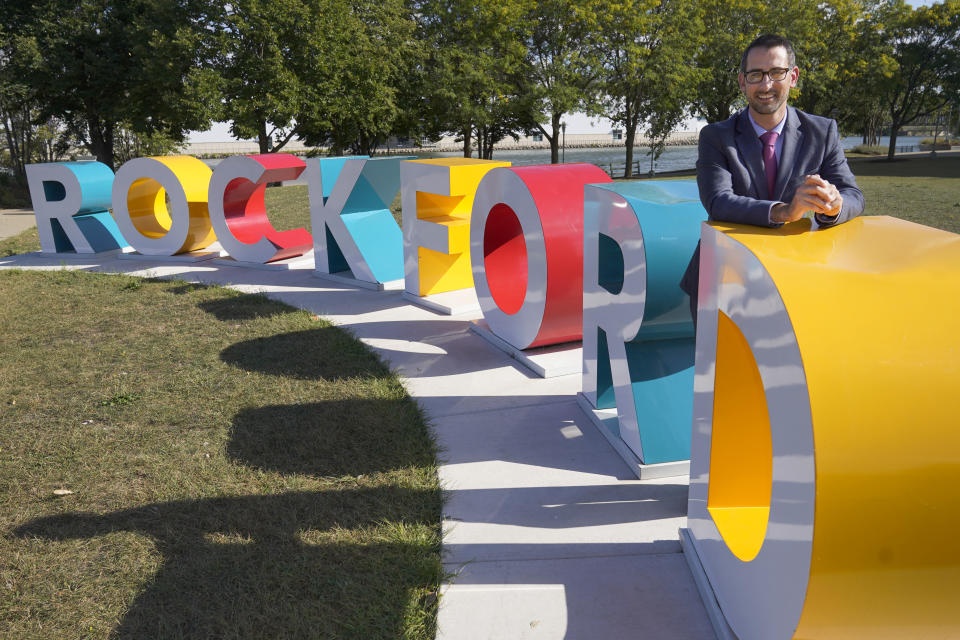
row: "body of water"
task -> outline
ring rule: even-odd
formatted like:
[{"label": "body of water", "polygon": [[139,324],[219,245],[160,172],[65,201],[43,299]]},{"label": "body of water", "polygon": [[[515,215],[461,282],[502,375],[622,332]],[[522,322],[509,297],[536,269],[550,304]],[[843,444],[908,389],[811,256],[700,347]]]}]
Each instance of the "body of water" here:
[{"label": "body of water", "polygon": [[[609,172],[612,167],[614,176],[622,176],[626,150],[622,147],[606,147],[604,148],[589,148],[567,149],[564,154],[566,163],[591,163]],[[697,146],[667,146],[655,164],[655,171],[659,173],[694,169],[697,157]],[[515,166],[550,164],[550,149],[531,149],[529,150],[495,151],[492,159],[512,162]],[[634,163],[639,162],[639,173],[635,163],[635,175],[645,176],[650,169],[650,157],[647,153],[649,147],[634,147]],[[462,152],[449,152],[427,153],[411,150],[411,154],[423,158],[462,157]],[[897,139],[897,147],[916,147],[923,138],[910,136],[902,136]],[[861,144],[859,135],[842,138],[841,143],[846,150]],[[204,159],[205,163],[213,169],[221,159]],[[305,184],[305,180],[301,179],[283,184]],[[880,144],[885,147],[889,142],[889,138],[882,137]]]},{"label": "body of water", "polygon": [[[620,147],[566,149],[565,159],[566,163],[592,163],[608,171],[612,165],[620,176],[625,162],[625,149]],[[697,147],[685,146],[666,147],[655,165],[655,172],[664,172],[694,169],[697,157]],[[533,149],[532,150],[494,151],[493,159],[507,161],[519,166],[550,163],[550,149]],[[633,161],[639,163],[640,175],[646,174],[650,168],[649,147],[635,147]],[[917,146],[923,138],[911,136],[898,136],[897,147]],[[850,149],[860,144],[862,139],[858,136],[849,136],[841,140],[844,149]],[[432,153],[424,157],[461,157],[462,153],[455,152]],[[879,145],[886,147],[889,143],[889,137],[882,137]]]}]

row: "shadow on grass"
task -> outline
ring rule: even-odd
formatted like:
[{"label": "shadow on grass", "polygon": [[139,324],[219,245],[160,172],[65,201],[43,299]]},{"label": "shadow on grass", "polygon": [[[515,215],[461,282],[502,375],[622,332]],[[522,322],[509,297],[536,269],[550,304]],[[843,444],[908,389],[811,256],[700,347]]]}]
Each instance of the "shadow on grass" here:
[{"label": "shadow on grass", "polygon": [[213,288],[213,286],[201,283],[187,282],[186,283],[168,288],[167,292],[174,295],[184,295],[203,290]]},{"label": "shadow on grass", "polygon": [[[253,293],[233,295],[209,300],[198,303],[198,308],[212,315],[221,321],[239,321],[278,316],[299,312],[297,308],[270,298],[262,294]],[[166,292],[176,295],[185,295],[199,291],[210,289],[218,289],[218,285],[212,285],[201,283],[187,282],[180,285],[167,288]],[[160,279],[150,280],[168,285],[169,283]]]},{"label": "shadow on grass", "polygon": [[388,370],[376,360],[369,350],[342,330],[332,327],[321,328],[276,335],[239,342],[221,351],[221,358],[224,362],[245,370],[301,379],[334,381],[357,377],[388,378]]},{"label": "shadow on grass", "polygon": [[370,474],[414,467],[429,467],[434,462],[434,455],[414,404],[408,400],[399,399],[393,400],[352,399],[317,403],[260,407],[241,411],[235,416],[227,454],[240,464],[268,471],[324,476],[336,476]]},{"label": "shadow on grass", "polygon": [[279,301],[272,300],[261,294],[242,294],[242,295],[220,298],[199,303],[198,307],[222,321],[229,321],[250,320],[260,318],[278,316],[299,311]]},{"label": "shadow on grass", "polygon": [[103,515],[80,513],[41,518],[15,529],[15,536],[53,540],[90,539],[120,531],[134,532],[151,537],[164,558],[162,567],[138,596],[111,635],[117,638],[179,638],[188,637],[247,638],[280,637],[401,638],[411,599],[430,598],[429,592],[439,582],[441,569],[435,547],[353,537],[343,530],[375,527],[386,522],[435,526],[440,502],[434,492],[395,488],[375,488],[155,503]]}]

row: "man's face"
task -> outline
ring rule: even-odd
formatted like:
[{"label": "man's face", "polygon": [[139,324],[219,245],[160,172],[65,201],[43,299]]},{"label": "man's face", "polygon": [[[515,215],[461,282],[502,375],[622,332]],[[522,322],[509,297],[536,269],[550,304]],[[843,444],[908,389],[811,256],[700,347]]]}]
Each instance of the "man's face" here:
[{"label": "man's face", "polygon": [[789,97],[790,88],[796,86],[799,76],[799,69],[794,65],[791,69],[786,49],[780,46],[767,49],[760,47],[756,47],[750,50],[747,56],[746,71],[769,71],[773,69],[789,69],[785,78],[779,81],[772,80],[768,75],[764,75],[761,81],[755,84],[747,83],[743,71],[738,76],[739,86],[746,98],[750,109],[757,114],[773,114],[786,109],[786,104]]}]

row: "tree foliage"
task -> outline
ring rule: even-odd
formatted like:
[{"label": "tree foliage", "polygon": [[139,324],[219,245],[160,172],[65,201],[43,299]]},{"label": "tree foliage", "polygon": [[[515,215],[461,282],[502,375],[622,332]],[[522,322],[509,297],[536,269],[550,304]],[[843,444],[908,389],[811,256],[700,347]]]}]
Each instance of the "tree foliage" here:
[{"label": "tree foliage", "polygon": [[206,128],[215,112],[217,79],[205,65],[205,29],[211,22],[207,3],[196,0],[169,2],[162,0],[41,0],[31,3],[16,3],[3,13],[3,26],[11,33],[23,33],[40,57],[25,80],[36,93],[41,118],[58,117],[69,129],[72,135],[102,162],[113,167],[115,134],[120,123],[127,122],[141,133],[161,132],[180,141],[188,130]]},{"label": "tree foliage", "polygon": [[632,177],[633,153],[637,130],[642,123],[646,123],[646,132],[654,140],[651,162],[658,157],[667,136],[682,121],[691,101],[689,88],[695,85],[701,74],[694,64],[691,43],[700,40],[702,24],[691,0],[622,0],[610,4],[600,17],[599,59],[603,61],[601,100],[605,114],[611,121],[625,127],[625,177]]},{"label": "tree foliage", "polygon": [[305,17],[304,4],[298,0],[236,0],[227,5],[216,35],[216,67],[222,79],[223,117],[231,121],[231,134],[238,138],[256,138],[262,154],[282,149],[295,134],[295,117],[303,109],[306,95],[300,75],[296,73],[295,56],[304,54],[300,26]]},{"label": "tree foliage", "polygon": [[884,87],[897,67],[891,35],[891,27],[902,19],[907,9],[902,4],[885,0],[875,0],[867,5],[863,18],[858,24],[853,43],[841,81],[844,103],[840,109],[840,117],[846,129],[861,133],[863,143],[867,145],[878,145],[880,136],[887,119],[886,109],[883,98]]},{"label": "tree foliage", "polygon": [[309,11],[307,22],[300,25],[301,37],[295,70],[300,76],[306,89],[306,99],[297,118],[297,129],[307,143],[313,145],[329,145],[335,154],[347,149],[368,155],[393,134],[408,133],[412,125],[410,94],[405,87],[413,75],[422,56],[422,47],[414,37],[416,25],[409,9],[402,0],[305,0]]},{"label": "tree foliage", "polygon": [[736,77],[743,48],[761,32],[781,33],[794,41],[801,77],[791,99],[797,107],[839,119],[845,127],[875,138],[884,124],[893,125],[891,151],[901,127],[958,100],[958,0],[912,9],[901,0],[804,0],[777,6],[758,0],[544,0],[241,0],[226,3],[207,0],[9,0],[0,12],[0,111],[5,145],[17,172],[33,157],[58,158],[72,140],[111,166],[132,154],[175,149],[187,131],[206,128],[214,117],[229,119],[234,137],[258,138],[262,152],[279,150],[295,136],[334,152],[370,153],[391,136],[418,138],[450,133],[461,137],[467,156],[476,142],[481,157],[491,157],[495,142],[537,129],[550,141],[552,162],[558,162],[564,115],[577,111],[610,118],[626,131],[628,176],[638,129],[654,139],[654,158],[665,138],[688,112],[712,122],[727,118],[742,102]]},{"label": "tree foliage", "polygon": [[703,36],[696,47],[695,66],[703,71],[703,75],[691,91],[693,113],[711,123],[728,119],[740,98],[737,75],[743,50],[769,23],[767,16],[770,10],[764,0],[704,0],[699,4],[704,27]]},{"label": "tree foliage", "polygon": [[24,79],[32,68],[38,63],[38,56],[29,39],[6,33],[4,27],[0,24],[0,116],[8,155],[7,161],[15,176],[22,182],[25,178],[24,165],[32,160],[34,149],[35,128],[34,121],[37,116],[37,104],[36,93]]},{"label": "tree foliage", "polygon": [[454,133],[463,140],[465,158],[471,156],[474,137],[477,143],[480,158],[491,158],[494,144],[508,136],[516,138],[536,127],[535,105],[523,67],[531,28],[526,20],[530,4],[524,1],[505,3],[494,0],[426,0],[419,5],[420,35],[429,52],[423,68],[424,126],[430,134]]},{"label": "tree foliage", "polygon": [[562,118],[565,114],[580,110],[597,112],[601,67],[597,56],[596,35],[599,29],[599,16],[608,3],[600,0],[533,0],[526,19],[532,27],[528,49],[525,74],[530,83],[530,90],[537,104],[537,111],[543,116],[537,127],[550,143],[552,164],[558,162]]},{"label": "tree foliage", "polygon": [[895,0],[894,7],[901,8],[897,13],[898,20],[891,29],[895,67],[880,87],[890,120],[890,136],[888,159],[893,159],[896,149],[896,141],[899,129],[918,118],[936,112],[948,104],[960,102],[960,0],[948,0],[926,7],[919,7],[912,11],[903,11],[902,0]]}]

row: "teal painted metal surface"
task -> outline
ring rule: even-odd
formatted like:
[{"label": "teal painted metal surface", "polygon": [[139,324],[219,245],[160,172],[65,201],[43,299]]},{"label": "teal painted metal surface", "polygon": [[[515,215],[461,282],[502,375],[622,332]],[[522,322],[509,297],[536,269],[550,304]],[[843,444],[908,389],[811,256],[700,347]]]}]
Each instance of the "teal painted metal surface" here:
[{"label": "teal painted metal surface", "polygon": [[359,155],[355,156],[346,156],[327,158],[321,158],[317,161],[320,168],[322,182],[322,195],[325,201],[329,198],[346,161],[354,159],[369,159],[368,155]]},{"label": "teal painted metal surface", "polygon": [[[110,213],[106,211],[83,214],[73,216],[75,223],[92,248],[94,252],[110,251],[124,247],[127,243]],[[57,253],[74,252],[75,248],[60,223],[56,219],[52,219],[53,234]]]},{"label": "teal painted metal surface", "polygon": [[[707,219],[694,181],[647,181],[591,185],[588,189],[604,189],[616,195],[608,198],[589,198],[596,206],[616,208],[615,214],[590,213],[619,229],[639,227],[643,248],[622,246],[614,237],[614,227],[607,231],[601,222],[597,237],[586,242],[597,242],[596,282],[604,293],[619,299],[622,289],[634,292],[623,296],[619,313],[627,313],[631,318],[618,318],[615,312],[601,323],[609,327],[625,326],[639,314],[642,320],[634,335],[626,333],[619,348],[608,342],[619,338],[600,326],[584,328],[586,358],[587,340],[596,339],[596,363],[585,367],[596,379],[589,384],[598,408],[611,408],[628,401],[634,406],[618,410],[621,436],[646,464],[689,459],[692,415],[694,347],[694,329],[687,296],[678,285],[699,239],[701,222]],[[625,366],[612,366],[611,358],[625,359]],[[629,373],[629,380],[617,379],[617,370]],[[586,331],[595,331],[597,336],[588,336]]]},{"label": "teal painted metal surface", "polygon": [[60,253],[92,253],[115,250],[128,245],[110,213],[114,173],[107,165],[98,162],[78,161],[64,162],[28,165],[27,171],[41,245],[44,251]]},{"label": "teal painted metal surface", "polygon": [[[79,161],[68,161],[59,163],[75,175],[81,187],[81,200],[77,214],[82,214],[107,211],[112,207],[112,190],[114,174],[107,165],[99,162]],[[61,189],[63,189],[63,183],[58,183]],[[43,188],[46,192],[46,183]],[[61,199],[67,194],[63,193]]]},{"label": "teal painted metal surface", "polygon": [[335,273],[350,268],[350,262],[363,261],[377,283],[403,279],[403,256],[402,233],[389,208],[400,189],[400,162],[416,157],[404,156],[371,159],[367,155],[335,158],[323,158],[318,161],[321,177],[324,202],[327,203],[348,161],[363,160],[363,166],[338,214],[355,248],[344,246],[343,239],[338,240],[336,230],[324,222],[328,273]]},{"label": "teal painted metal surface", "polygon": [[695,344],[693,336],[685,338],[632,342],[626,345],[628,363],[631,379],[631,390],[638,417],[637,426],[644,453],[644,463],[651,464],[689,459],[690,455]]}]

